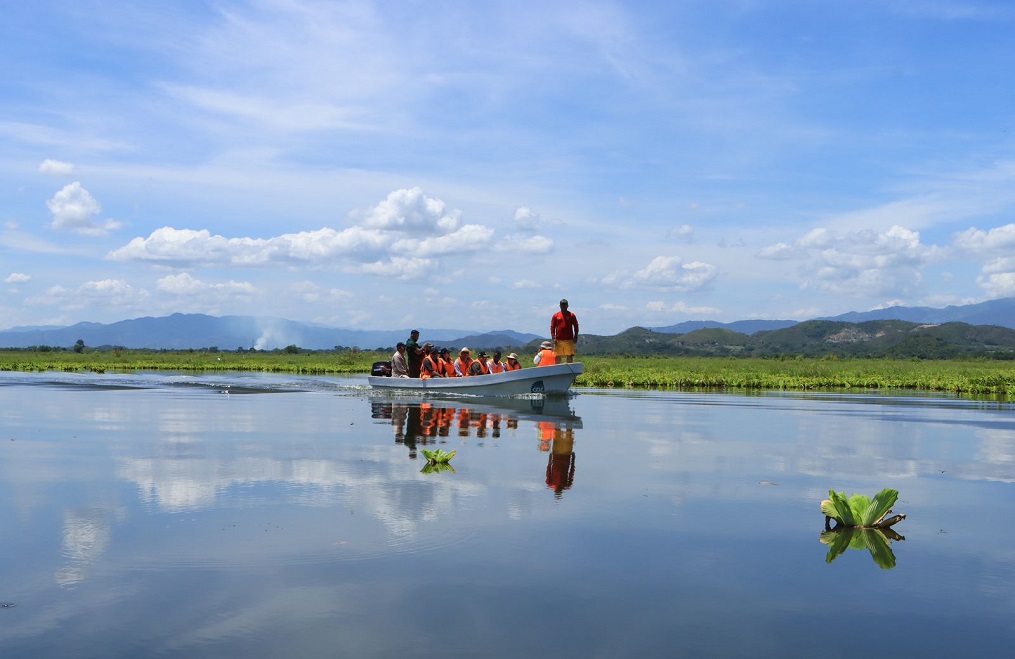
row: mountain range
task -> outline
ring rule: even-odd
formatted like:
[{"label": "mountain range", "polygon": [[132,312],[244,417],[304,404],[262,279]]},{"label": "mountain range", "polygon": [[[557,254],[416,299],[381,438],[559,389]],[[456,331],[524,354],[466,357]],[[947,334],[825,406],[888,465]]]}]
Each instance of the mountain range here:
[{"label": "mountain range", "polygon": [[[293,345],[306,349],[323,350],[336,348],[387,349],[408,337],[409,329],[369,331],[332,328],[275,318],[247,316],[215,316],[178,313],[163,317],[146,317],[105,324],[84,322],[64,327],[18,327],[0,331],[0,347],[25,348],[36,346],[70,347],[80,340],[88,347],[117,346],[134,349],[199,349],[206,348],[271,350]],[[893,307],[865,312],[856,312],[811,320],[850,323],[893,320],[929,325],[960,323],[971,325],[989,325],[1015,329],[1015,298],[1004,298],[976,304],[937,308],[923,307]],[[720,335],[736,343],[736,336],[747,336],[791,328],[802,323],[791,320],[745,320],[728,323],[707,320],[685,322],[664,327],[632,328],[615,336],[629,338],[632,330],[667,335],[697,334],[701,330],[724,330]],[[421,329],[421,338],[438,344],[486,349],[501,346],[525,346],[546,337],[509,330],[481,333],[457,329]],[[586,347],[606,338],[585,334]]]}]

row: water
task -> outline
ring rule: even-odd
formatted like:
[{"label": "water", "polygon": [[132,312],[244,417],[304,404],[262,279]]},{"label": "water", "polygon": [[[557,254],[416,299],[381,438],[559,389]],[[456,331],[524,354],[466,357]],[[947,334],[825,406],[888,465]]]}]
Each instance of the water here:
[{"label": "water", "polygon": [[[1012,405],[933,396],[760,394],[749,395],[581,390],[572,400],[432,400],[371,394],[364,379],[247,375],[1,373],[0,378],[0,628],[0,657],[444,656],[665,657],[673,656],[844,657],[870,651],[900,656],[1004,656],[1015,641],[1015,488],[1015,418]],[[902,492],[894,510],[909,517],[894,528],[906,539],[890,542],[895,567],[883,569],[865,549],[849,549],[828,563],[819,503],[830,488],[872,495],[886,486]],[[452,472],[425,474],[422,448],[456,450]]]}]

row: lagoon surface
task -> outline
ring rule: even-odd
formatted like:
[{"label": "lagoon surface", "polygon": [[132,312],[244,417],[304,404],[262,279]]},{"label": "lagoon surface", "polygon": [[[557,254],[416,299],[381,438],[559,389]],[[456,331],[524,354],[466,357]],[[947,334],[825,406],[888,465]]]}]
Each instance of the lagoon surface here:
[{"label": "lagoon surface", "polygon": [[[1009,656],[1015,643],[1015,413],[1013,404],[924,395],[736,394],[580,390],[571,399],[422,399],[376,395],[364,379],[252,375],[0,373],[0,657],[399,657],[410,656],[693,657]],[[830,489],[872,495],[886,486],[901,491],[895,512],[905,514],[887,564],[861,546],[830,558],[819,504]],[[456,450],[452,472],[425,473],[421,448]]]}]

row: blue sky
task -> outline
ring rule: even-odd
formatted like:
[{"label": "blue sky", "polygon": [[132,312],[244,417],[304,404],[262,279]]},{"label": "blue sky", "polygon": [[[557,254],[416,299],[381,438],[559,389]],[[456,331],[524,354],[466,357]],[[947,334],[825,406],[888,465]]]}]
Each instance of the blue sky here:
[{"label": "blue sky", "polygon": [[661,326],[692,319],[800,319],[899,304],[937,307],[1015,296],[1015,2],[970,0],[575,2],[326,2],[293,0],[142,2],[39,0],[4,4],[0,29],[0,327],[105,322],[177,312],[275,316],[345,328],[456,327],[544,332],[561,296],[568,298],[586,333],[613,334],[635,325]]}]

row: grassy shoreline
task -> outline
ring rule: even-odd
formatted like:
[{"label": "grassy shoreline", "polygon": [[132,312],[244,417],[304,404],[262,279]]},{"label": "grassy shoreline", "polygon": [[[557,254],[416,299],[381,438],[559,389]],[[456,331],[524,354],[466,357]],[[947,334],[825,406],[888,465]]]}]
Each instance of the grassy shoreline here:
[{"label": "grassy shoreline", "polygon": [[[779,359],[698,357],[582,357],[586,370],[575,386],[605,388],[771,390],[862,390],[893,389],[1007,397],[1015,395],[1015,364],[986,360],[924,360],[795,358]],[[202,372],[243,371],[321,375],[366,374],[374,361],[387,359],[389,355],[372,351],[230,352],[202,351],[50,351],[0,350],[0,371],[89,371],[93,372],[174,371]]]}]

